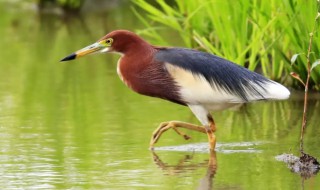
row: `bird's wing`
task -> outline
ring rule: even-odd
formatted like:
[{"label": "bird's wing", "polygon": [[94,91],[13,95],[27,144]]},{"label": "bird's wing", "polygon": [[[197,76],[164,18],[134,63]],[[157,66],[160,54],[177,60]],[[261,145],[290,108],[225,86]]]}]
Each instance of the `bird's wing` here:
[{"label": "bird's wing", "polygon": [[285,99],[289,97],[290,93],[285,87],[280,84],[268,79],[257,73],[252,72],[245,68],[237,65],[229,61],[211,54],[194,50],[179,48],[159,48],[155,55],[155,60],[164,63],[165,67],[176,83],[180,88],[180,94],[184,100],[191,104],[216,103],[239,103],[258,100],[273,99]]}]

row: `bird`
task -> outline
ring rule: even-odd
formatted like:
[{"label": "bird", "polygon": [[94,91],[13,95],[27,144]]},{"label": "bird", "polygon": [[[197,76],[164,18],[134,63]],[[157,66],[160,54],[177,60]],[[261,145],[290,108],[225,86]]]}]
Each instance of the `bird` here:
[{"label": "bird", "polygon": [[213,111],[224,109],[232,106],[255,101],[266,100],[283,100],[289,98],[290,92],[285,86],[248,69],[216,55],[192,49],[177,47],[165,47],[152,45],[141,37],[133,32],[126,30],[114,30],[104,36],[94,43],[79,50],[62,59],[61,61],[70,61],[94,53],[117,53],[121,55],[117,64],[117,73],[124,84],[134,91],[142,95],[160,98],[174,103],[189,107],[191,111],[202,125],[193,124],[180,121],[172,121],[162,122],[155,130],[152,134],[150,142],[150,149],[154,149],[154,146],[165,131],[172,129],[186,140],[191,138],[179,129],[182,128],[199,132],[206,134],[208,138],[209,150],[214,151],[216,146],[216,125],[211,113]]}]

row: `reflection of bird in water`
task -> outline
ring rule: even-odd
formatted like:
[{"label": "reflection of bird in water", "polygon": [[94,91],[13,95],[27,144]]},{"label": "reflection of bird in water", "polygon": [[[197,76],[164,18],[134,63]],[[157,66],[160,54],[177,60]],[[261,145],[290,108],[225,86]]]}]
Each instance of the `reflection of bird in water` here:
[{"label": "reflection of bird in water", "polygon": [[213,185],[213,181],[212,180],[215,174],[216,174],[217,166],[216,155],[215,151],[210,151],[209,158],[209,160],[206,160],[200,163],[194,163],[196,164],[189,162],[193,159],[193,155],[186,155],[183,159],[179,160],[177,164],[173,165],[170,165],[166,163],[164,163],[154,151],[152,151],[153,157],[153,159],[156,165],[168,174],[171,175],[177,175],[186,172],[198,169],[200,168],[207,167],[207,171],[205,176],[204,177],[200,179],[199,185],[197,189],[202,190],[209,189],[207,190],[212,189]]},{"label": "reflection of bird in water", "polygon": [[154,132],[151,139],[150,145],[151,149],[163,133],[171,128],[186,139],[191,138],[177,129],[180,127],[197,131],[207,134],[211,151],[215,149],[216,139],[214,133],[216,129],[215,123],[209,111],[217,110],[226,107],[230,107],[236,104],[260,100],[277,99],[287,99],[291,93],[285,87],[256,73],[252,72],[229,61],[211,54],[184,48],[170,48],[153,46],[132,32],[121,30],[117,30],[106,35],[95,43],[84,48],[64,58],[60,61],[68,61],[95,52],[116,52],[122,55],[119,60],[117,70],[120,77],[125,84],[135,91],[141,94],[165,99],[178,104],[188,106],[203,126],[199,126],[179,121],[162,122]]}]

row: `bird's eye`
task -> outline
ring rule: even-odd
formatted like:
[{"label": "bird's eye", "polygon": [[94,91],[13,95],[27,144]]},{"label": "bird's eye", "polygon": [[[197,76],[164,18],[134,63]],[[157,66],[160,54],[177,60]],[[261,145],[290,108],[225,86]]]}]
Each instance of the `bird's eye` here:
[{"label": "bird's eye", "polygon": [[112,38],[109,38],[106,40],[106,44],[111,45],[113,41],[113,39]]}]

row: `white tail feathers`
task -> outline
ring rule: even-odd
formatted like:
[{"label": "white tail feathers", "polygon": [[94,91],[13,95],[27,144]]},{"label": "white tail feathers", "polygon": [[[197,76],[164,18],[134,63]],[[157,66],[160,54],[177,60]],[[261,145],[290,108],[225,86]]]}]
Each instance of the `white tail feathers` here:
[{"label": "white tail feathers", "polygon": [[266,94],[264,94],[265,98],[268,99],[275,99],[279,100],[288,99],[290,95],[290,91],[285,87],[277,82],[272,81],[268,83],[267,82],[266,89]]}]

